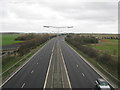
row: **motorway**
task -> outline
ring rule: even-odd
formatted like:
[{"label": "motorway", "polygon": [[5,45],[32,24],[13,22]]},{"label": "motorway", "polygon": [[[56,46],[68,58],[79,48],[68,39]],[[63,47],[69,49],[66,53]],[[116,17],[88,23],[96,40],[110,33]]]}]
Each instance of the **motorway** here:
[{"label": "motorway", "polygon": [[59,36],[48,41],[47,44],[36,53],[25,66],[21,69],[12,77],[5,83],[4,82],[3,88],[91,88],[91,89],[95,87],[94,83],[97,78],[101,77],[98,73],[93,70],[74,50],[70,48],[66,42],[64,40],[64,36]]}]

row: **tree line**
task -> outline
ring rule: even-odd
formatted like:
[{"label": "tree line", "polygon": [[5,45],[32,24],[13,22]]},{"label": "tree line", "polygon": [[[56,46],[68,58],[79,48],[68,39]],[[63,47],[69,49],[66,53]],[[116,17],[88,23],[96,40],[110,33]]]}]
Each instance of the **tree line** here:
[{"label": "tree line", "polygon": [[51,38],[55,37],[57,35],[43,34],[37,34],[31,33],[29,34],[25,34],[20,36],[15,39],[15,40],[24,41],[21,45],[18,50],[18,54],[21,56],[22,56],[27,53],[31,51],[29,50],[31,50],[44,43]]},{"label": "tree line", "polygon": [[96,50],[86,46],[86,44],[98,43],[98,40],[96,38],[92,37],[88,37],[75,35],[71,36],[72,35],[68,35],[65,39],[66,41],[73,45],[79,50],[91,57],[96,57],[98,55]]}]

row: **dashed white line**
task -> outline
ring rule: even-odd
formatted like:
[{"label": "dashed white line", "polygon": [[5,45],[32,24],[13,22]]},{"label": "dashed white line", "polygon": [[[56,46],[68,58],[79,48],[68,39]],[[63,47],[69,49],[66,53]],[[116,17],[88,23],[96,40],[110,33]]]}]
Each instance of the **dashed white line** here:
[{"label": "dashed white line", "polygon": [[31,74],[34,72],[32,69]]},{"label": "dashed white line", "polygon": [[[52,87],[53,83],[53,79],[54,75],[53,77],[54,71],[54,66],[55,68],[54,64],[53,67],[51,68],[53,68],[51,81],[52,85],[51,83],[51,88],[54,88]],[[55,62],[55,61],[54,60],[54,62]]]},{"label": "dashed white line", "polygon": [[77,67],[79,66],[77,65],[76,65]]},{"label": "dashed white line", "polygon": [[28,63],[29,63],[30,60],[41,50],[47,45],[47,43],[42,47],[33,55],[27,60],[24,64],[13,73],[7,80],[0,85],[0,88],[6,83],[18,72]]},{"label": "dashed white line", "polygon": [[115,86],[108,81],[105,77],[105,75],[104,77],[102,73],[99,72],[101,71],[99,71],[91,64],[81,55],[75,50],[67,43],[67,44],[74,52],[80,56],[80,59],[81,57],[83,61],[84,60],[93,70],[97,73],[104,79],[113,87],[116,88],[116,86]]},{"label": "dashed white line", "polygon": [[22,88],[26,85],[25,84],[24,82],[21,88]]},{"label": "dashed white line", "polygon": [[85,77],[84,73],[82,73],[83,77]]}]

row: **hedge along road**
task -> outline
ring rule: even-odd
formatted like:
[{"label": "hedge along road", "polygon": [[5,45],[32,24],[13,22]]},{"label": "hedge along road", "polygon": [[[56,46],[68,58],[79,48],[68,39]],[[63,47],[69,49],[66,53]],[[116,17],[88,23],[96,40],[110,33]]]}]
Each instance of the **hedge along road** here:
[{"label": "hedge along road", "polygon": [[51,39],[51,40],[47,42],[47,44],[40,49],[39,52],[36,53],[23,68],[19,71],[11,78],[3,85],[3,88],[22,88],[20,87],[24,88],[22,87],[31,88],[42,88],[44,84],[46,74],[48,65],[49,64],[49,60],[52,52],[53,45],[55,41],[55,39]]},{"label": "hedge along road", "polygon": [[[66,42],[64,41],[64,37],[62,36],[55,38],[49,41],[33,58],[31,58],[31,60],[17,73],[9,81],[4,84],[3,88],[43,88],[45,83],[46,77],[47,76],[48,68],[50,63],[50,58],[51,58],[52,52],[55,52],[55,50],[58,52],[59,55],[62,55],[58,57],[55,56],[56,59],[55,60],[57,60],[57,62],[56,62],[57,64],[60,65],[58,62],[61,62],[62,67],[63,66],[63,62],[65,63],[66,70],[68,72],[68,78],[69,78],[69,81],[72,88],[90,88],[93,89],[95,87],[94,83],[97,78],[102,77],[95,71],[84,60],[82,60],[82,58],[76,53],[66,44]],[[54,44],[56,44],[56,47],[55,47],[57,49],[53,50]],[[61,67],[58,68],[58,70],[60,71],[60,69]],[[56,75],[53,75],[54,78],[56,77]],[[61,57],[65,59],[60,59]],[[60,60],[57,60],[57,58],[59,58]],[[53,66],[57,66],[55,65],[55,62]],[[60,60],[64,60],[64,61],[62,61],[62,62]],[[62,71],[63,74],[64,70]],[[62,54],[59,53],[61,52]],[[59,41],[59,43],[57,43]],[[56,73],[58,72],[56,71]],[[61,82],[61,80],[59,80]],[[61,88],[63,88],[62,86]]]}]

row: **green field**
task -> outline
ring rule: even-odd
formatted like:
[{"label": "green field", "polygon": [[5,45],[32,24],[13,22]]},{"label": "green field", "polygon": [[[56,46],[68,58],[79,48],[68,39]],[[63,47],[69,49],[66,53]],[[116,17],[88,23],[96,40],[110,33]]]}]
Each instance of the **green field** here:
[{"label": "green field", "polygon": [[118,37],[120,35],[116,34],[80,34],[81,37],[81,35],[84,36],[92,36],[100,38],[105,37]]},{"label": "green field", "polygon": [[[68,42],[68,43],[72,48],[74,48],[79,54],[82,55],[87,61],[90,62],[94,67],[96,67],[102,74],[105,75],[105,77],[107,78],[108,81],[109,81],[112,83],[116,86],[117,86],[118,80],[120,79],[120,76],[118,75],[118,67],[117,66],[118,64],[117,63],[118,63],[119,59],[118,59],[118,56],[119,54],[118,54],[118,51],[120,51],[120,48],[117,47],[120,46],[120,43],[118,43],[120,40],[117,39],[100,39],[98,43],[95,44],[87,44],[85,46],[92,48],[91,47],[93,48],[96,49],[97,52],[96,53],[98,53],[98,56],[96,55],[96,57],[93,58],[87,55],[87,54],[82,51],[82,50],[79,50],[79,48],[76,47],[77,44],[75,44],[73,43],[72,45],[71,43]],[[100,62],[98,58],[102,59],[102,58],[104,58],[104,57],[106,58],[105,56],[104,57],[102,57],[104,55],[108,54],[108,57],[110,56],[110,59],[109,58],[107,58],[107,61],[104,59],[105,61]],[[100,58],[101,56],[102,58]],[[68,37],[69,38],[69,37]],[[70,40],[71,40],[71,39]],[[110,75],[111,74],[111,75]]]},{"label": "green field", "polygon": [[[105,64],[105,65],[101,64],[98,65],[98,62],[95,60],[95,58],[91,58],[91,57],[89,57],[88,55],[85,54],[83,52],[77,49],[76,47],[71,44],[67,42],[74,49],[81,55],[90,63],[94,66],[94,68],[96,68],[97,70],[100,71],[100,73],[104,74],[107,77],[107,80],[108,80],[117,87],[118,83],[114,79],[110,77],[110,75],[107,74],[106,71],[113,75],[114,77],[116,77],[117,79],[120,79],[118,78],[118,70],[117,69],[113,69],[113,67],[110,67],[108,68],[108,66]],[[100,66],[102,66],[102,68]],[[102,68],[104,68],[104,70]],[[106,70],[105,72],[104,70]],[[99,65],[101,65],[99,66]]]},{"label": "green field", "polygon": [[3,34],[1,35],[0,33],[1,40],[0,38],[0,42],[3,42],[1,43],[0,44],[0,46],[5,45],[14,44],[15,43],[19,43],[23,41],[15,41],[15,37],[16,38],[21,34]]},{"label": "green field", "polygon": [[102,39],[104,40],[99,40],[99,42],[100,43],[96,44],[89,45],[96,49],[100,51],[98,52],[106,52],[111,55],[117,57],[118,55],[118,40],[114,39]]}]

